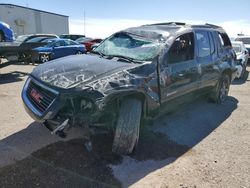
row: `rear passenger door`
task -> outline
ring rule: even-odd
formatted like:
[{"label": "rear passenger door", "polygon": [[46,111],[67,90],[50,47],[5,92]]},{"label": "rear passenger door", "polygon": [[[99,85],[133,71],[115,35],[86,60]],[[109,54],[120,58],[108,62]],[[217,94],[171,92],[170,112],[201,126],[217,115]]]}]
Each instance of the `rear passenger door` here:
[{"label": "rear passenger door", "polygon": [[198,88],[198,84],[199,74],[197,63],[195,56],[194,47],[194,33],[187,33],[176,38],[166,55],[165,61],[161,64],[160,71],[161,98],[161,103],[166,102],[169,100],[188,93]]},{"label": "rear passenger door", "polygon": [[219,74],[218,61],[218,55],[216,52],[215,43],[212,31],[200,30],[196,30],[195,33],[196,44],[197,58],[198,63],[201,70],[199,85],[199,88],[211,87],[215,85],[217,83]]},{"label": "rear passenger door", "polygon": [[72,55],[76,54],[77,50],[77,46],[75,45],[78,45],[74,42],[70,40],[65,40],[65,42],[66,54],[64,55]]}]

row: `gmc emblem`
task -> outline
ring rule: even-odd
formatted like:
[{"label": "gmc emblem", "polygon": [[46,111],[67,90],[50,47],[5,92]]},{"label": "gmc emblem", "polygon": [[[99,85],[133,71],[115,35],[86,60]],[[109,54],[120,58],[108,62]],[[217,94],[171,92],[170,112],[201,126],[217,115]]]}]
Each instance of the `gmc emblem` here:
[{"label": "gmc emblem", "polygon": [[37,93],[39,92],[37,91],[33,88],[30,93],[31,96],[36,102],[41,103],[41,100],[44,98],[40,95],[42,94]]}]

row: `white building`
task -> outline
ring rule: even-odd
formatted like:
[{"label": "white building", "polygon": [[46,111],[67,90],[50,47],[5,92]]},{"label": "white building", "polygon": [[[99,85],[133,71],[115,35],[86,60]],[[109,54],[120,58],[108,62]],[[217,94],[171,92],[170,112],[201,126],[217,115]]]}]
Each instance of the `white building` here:
[{"label": "white building", "polygon": [[68,16],[53,13],[35,9],[11,4],[4,4],[0,3],[0,21],[2,21],[10,25],[10,26],[13,30],[16,36],[26,34],[44,33],[51,34],[56,34],[58,35],[63,34],[67,34],[69,33],[69,29]]}]

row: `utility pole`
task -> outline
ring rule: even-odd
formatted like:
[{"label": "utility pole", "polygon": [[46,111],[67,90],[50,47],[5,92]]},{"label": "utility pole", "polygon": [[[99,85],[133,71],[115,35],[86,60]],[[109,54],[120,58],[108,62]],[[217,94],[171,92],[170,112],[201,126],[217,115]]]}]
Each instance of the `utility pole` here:
[{"label": "utility pole", "polygon": [[85,12],[85,8],[84,10],[84,34],[86,37],[86,23]]}]

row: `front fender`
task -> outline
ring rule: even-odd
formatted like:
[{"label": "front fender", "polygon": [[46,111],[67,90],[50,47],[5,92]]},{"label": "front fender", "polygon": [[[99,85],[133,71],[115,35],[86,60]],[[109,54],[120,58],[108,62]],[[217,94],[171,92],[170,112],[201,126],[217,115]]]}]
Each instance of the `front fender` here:
[{"label": "front fender", "polygon": [[148,112],[147,113],[156,109],[160,106],[159,100],[158,98],[154,98],[144,90],[136,88],[137,87],[131,86],[129,86],[125,88],[119,88],[119,90],[117,90],[117,88],[111,92],[107,95],[103,95],[105,96],[96,101],[96,105],[99,109],[101,111],[105,109],[108,105],[119,100],[121,100],[126,97],[135,97],[140,99],[143,100],[144,104],[144,112]]}]

